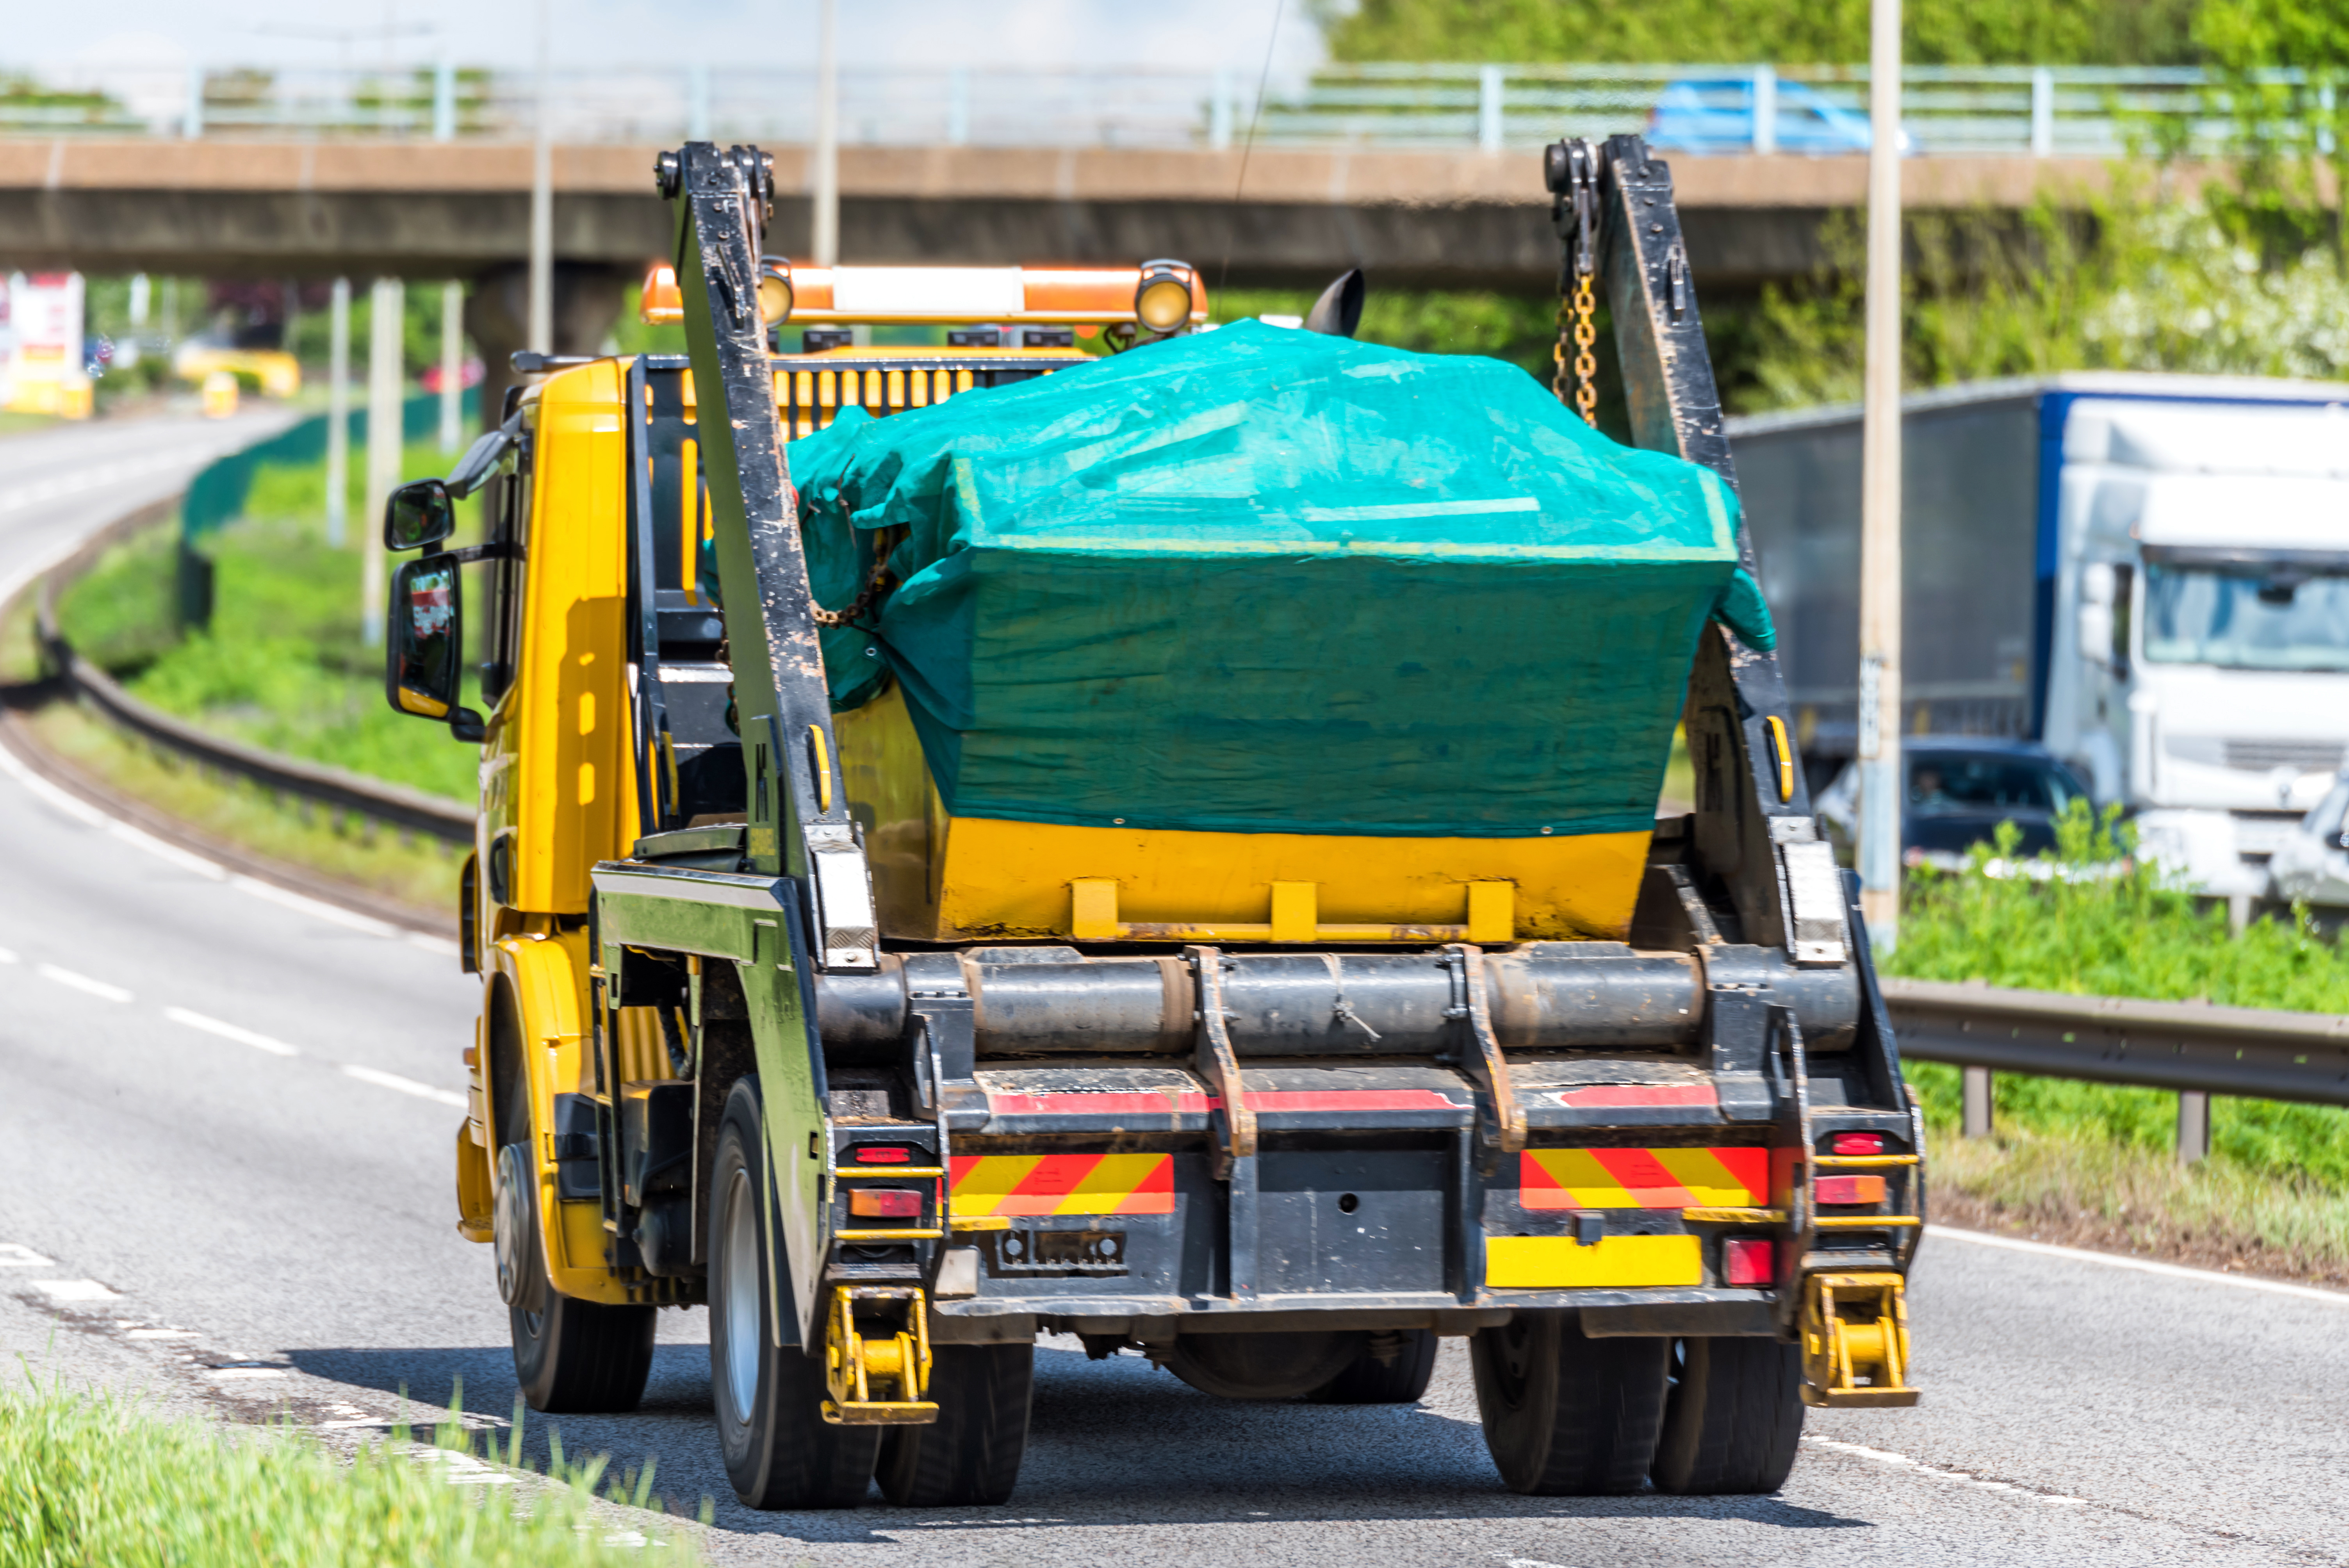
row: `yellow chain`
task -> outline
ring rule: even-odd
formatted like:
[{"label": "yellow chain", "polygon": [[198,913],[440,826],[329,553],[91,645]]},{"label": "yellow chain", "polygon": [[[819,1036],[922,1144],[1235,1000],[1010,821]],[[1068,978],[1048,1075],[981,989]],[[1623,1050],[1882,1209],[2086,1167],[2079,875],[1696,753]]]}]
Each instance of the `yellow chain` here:
[{"label": "yellow chain", "polygon": [[1573,366],[1576,378],[1575,406],[1588,426],[1595,428],[1597,422],[1596,362],[1592,350],[1596,335],[1593,319],[1595,305],[1590,274],[1585,273],[1578,277],[1573,305],[1575,319],[1573,333],[1577,352]]},{"label": "yellow chain", "polygon": [[1594,321],[1595,304],[1590,275],[1578,277],[1571,304],[1572,322],[1569,330],[1568,302],[1561,297],[1557,310],[1558,341],[1553,347],[1554,371],[1551,389],[1561,402],[1569,401],[1566,380],[1569,361],[1566,351],[1569,332],[1576,352],[1570,363],[1576,385],[1570,400],[1588,426],[1597,427],[1596,359],[1592,351],[1596,339]]}]

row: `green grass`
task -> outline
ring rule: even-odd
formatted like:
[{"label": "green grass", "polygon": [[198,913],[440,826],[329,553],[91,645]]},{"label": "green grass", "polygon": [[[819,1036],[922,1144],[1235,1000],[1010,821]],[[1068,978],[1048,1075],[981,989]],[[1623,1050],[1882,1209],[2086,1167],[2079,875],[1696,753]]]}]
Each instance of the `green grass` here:
[{"label": "green grass", "polygon": [[[590,1501],[597,1493],[642,1509],[651,1498],[651,1470],[607,1481],[604,1460],[567,1464],[556,1450],[554,1470],[564,1486],[452,1486],[439,1464],[421,1463],[400,1432],[388,1446],[364,1448],[347,1463],[292,1429],[233,1430],[195,1419],[165,1419],[129,1400],[36,1388],[0,1396],[0,1568],[524,1568],[543,1564],[583,1568],[644,1562],[647,1553],[608,1541],[616,1527]],[[691,1563],[688,1543],[669,1537],[658,1544],[662,1562]],[[435,1447],[463,1449],[462,1429],[450,1424]]]},{"label": "green grass", "polygon": [[277,799],[254,786],[206,778],[192,764],[126,738],[116,727],[72,705],[60,702],[31,715],[28,721],[41,745],[81,770],[205,832],[253,851],[377,893],[409,909],[442,915],[455,909],[461,850],[419,835],[410,837],[357,818],[339,821],[325,809]]},{"label": "green grass", "polygon": [[[395,714],[383,697],[382,652],[362,643],[360,550],[329,545],[324,537],[325,478],[323,464],[264,467],[254,480],[243,520],[202,542],[214,565],[214,606],[209,629],[183,633],[177,621],[177,524],[164,525],[117,546],[60,598],[60,626],[79,652],[117,675],[134,695],[161,709],[257,746],[465,801],[474,797],[477,752],[450,739],[443,727]],[[443,473],[450,459],[428,441],[407,449],[404,477]],[[372,538],[355,470],[349,511],[353,538]],[[477,502],[460,503],[460,525],[475,522]]]},{"label": "green grass", "polygon": [[[2252,1253],[2283,1273],[2349,1269],[2349,1109],[2264,1100],[2213,1098],[2211,1159],[2186,1171],[2174,1161],[2177,1102],[2174,1092],[1997,1073],[1995,1137],[1985,1141],[1960,1140],[1960,1072],[1952,1066],[1920,1062],[1908,1067],[1934,1138],[1935,1181],[2011,1221],[2085,1222],[2104,1238],[2168,1252]],[[1979,849],[1963,873],[1911,873],[1897,952],[1885,967],[1895,975],[2079,994],[2126,995],[2319,1012],[2349,1012],[2349,953],[2317,937],[2299,915],[2255,922],[2240,934],[2136,859],[2129,827],[2078,808],[2058,827],[2058,850],[2042,864],[2065,875],[1991,877],[1990,861],[2013,859],[2012,830],[2000,846]]]}]

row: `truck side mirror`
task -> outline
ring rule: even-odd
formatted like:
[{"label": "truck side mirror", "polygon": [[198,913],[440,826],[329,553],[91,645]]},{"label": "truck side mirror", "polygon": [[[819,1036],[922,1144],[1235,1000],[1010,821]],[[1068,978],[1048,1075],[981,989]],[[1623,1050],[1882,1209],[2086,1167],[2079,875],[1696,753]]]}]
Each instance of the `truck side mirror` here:
[{"label": "truck side mirror", "polygon": [[428,479],[399,486],[388,497],[383,522],[384,548],[397,552],[433,545],[450,537],[455,527],[453,502],[447,484],[440,479]]},{"label": "truck side mirror", "polygon": [[393,578],[387,623],[387,696],[396,712],[446,721],[458,739],[479,740],[482,734],[481,717],[458,705],[461,638],[461,583],[460,562],[451,553],[440,552],[402,564]]}]

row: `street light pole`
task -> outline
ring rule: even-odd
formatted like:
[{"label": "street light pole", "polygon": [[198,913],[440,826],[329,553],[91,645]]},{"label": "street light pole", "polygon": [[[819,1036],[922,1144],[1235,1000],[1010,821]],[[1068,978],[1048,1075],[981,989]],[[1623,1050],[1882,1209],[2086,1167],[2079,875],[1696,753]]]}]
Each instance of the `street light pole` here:
[{"label": "street light pole", "polygon": [[1889,954],[1897,943],[1901,857],[1902,780],[1900,724],[1902,699],[1901,430],[1900,427],[1902,251],[1900,135],[1901,0],[1873,0],[1871,20],[1870,108],[1864,390],[1858,735],[1861,814],[1858,853],[1863,917],[1877,952]]},{"label": "street light pole", "polygon": [[816,266],[829,268],[837,264],[839,249],[837,0],[819,0],[819,46],[812,224],[813,260]]}]

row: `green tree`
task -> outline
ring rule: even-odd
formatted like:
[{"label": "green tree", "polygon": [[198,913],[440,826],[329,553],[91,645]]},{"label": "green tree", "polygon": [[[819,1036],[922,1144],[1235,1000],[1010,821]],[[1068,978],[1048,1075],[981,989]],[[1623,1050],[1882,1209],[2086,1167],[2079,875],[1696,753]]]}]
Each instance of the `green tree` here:
[{"label": "green tree", "polygon": [[[1868,57],[1868,0],[1824,0],[1804,6],[1774,0],[1619,0],[1614,4],[1562,4],[1557,0],[1362,0],[1351,15],[1330,18],[1326,29],[1331,53],[1339,60],[1849,64]],[[1918,64],[2175,64],[2196,59],[2195,0],[1911,0],[1904,18],[1909,59]]]}]

